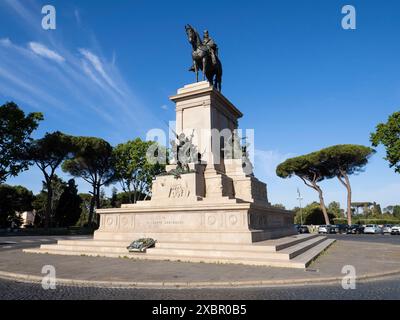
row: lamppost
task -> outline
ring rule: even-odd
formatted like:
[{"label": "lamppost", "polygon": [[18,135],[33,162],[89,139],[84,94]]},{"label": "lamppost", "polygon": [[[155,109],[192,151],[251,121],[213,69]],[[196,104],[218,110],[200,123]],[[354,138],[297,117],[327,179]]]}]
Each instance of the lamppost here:
[{"label": "lamppost", "polygon": [[303,198],[301,196],[299,188],[297,188],[297,191],[298,195],[297,200],[299,201],[300,211],[301,225],[303,225],[302,209],[302,202]]}]

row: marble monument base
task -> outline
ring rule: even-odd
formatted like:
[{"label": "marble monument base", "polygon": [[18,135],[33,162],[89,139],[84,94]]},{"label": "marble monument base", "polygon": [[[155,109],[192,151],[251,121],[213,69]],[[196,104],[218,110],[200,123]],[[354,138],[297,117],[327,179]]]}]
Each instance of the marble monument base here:
[{"label": "marble monument base", "polygon": [[[268,202],[267,185],[256,178],[253,173],[244,169],[245,159],[230,157],[223,152],[238,126],[238,120],[243,114],[207,81],[188,85],[178,90],[177,94],[170,99],[176,103],[176,131],[178,135],[193,136],[193,142],[201,152],[202,160],[199,164],[188,163],[189,170],[179,176],[172,174],[177,165],[168,165],[165,174],[157,177],[152,185],[152,196],[150,201],[142,201],[132,205],[124,205],[120,208],[96,210],[100,215],[100,228],[95,232],[93,240],[82,240],[60,241],[55,245],[42,245],[40,249],[26,249],[25,252],[46,253],[68,255],[85,255],[115,257],[130,257],[135,259],[164,260],[218,263],[231,263],[283,267],[303,268],[334,241],[318,235],[297,235],[293,225],[294,213],[273,207]],[[152,238],[157,241],[155,248],[148,249],[146,253],[130,253],[126,248],[130,243],[140,238]],[[211,130],[220,133],[224,132],[226,136],[214,136],[207,133]]]},{"label": "marble monument base", "polygon": [[152,238],[160,242],[168,241],[206,243],[247,244],[295,234],[292,222],[292,213],[283,211],[272,207],[266,207],[244,202],[239,202],[235,199],[225,199],[219,203],[200,201],[189,206],[181,205],[158,206],[154,204],[135,205],[130,208],[100,210],[102,219],[99,230],[95,232],[94,238],[100,240],[132,240],[140,238]]},{"label": "marble monument base", "polygon": [[[269,206],[240,201],[236,199],[223,198],[219,203],[203,199],[189,205],[158,205],[152,201],[127,206],[123,208],[99,210],[101,217],[101,223],[92,240],[61,240],[55,245],[43,245],[38,249],[25,249],[24,252],[69,255],[101,256],[105,257],[193,262],[239,264],[276,267],[305,268],[323,251],[336,241],[316,234],[297,235],[293,226],[293,213]],[[147,237],[154,238],[157,242],[154,248],[147,249],[146,253],[130,253],[126,247],[134,240]]]}]

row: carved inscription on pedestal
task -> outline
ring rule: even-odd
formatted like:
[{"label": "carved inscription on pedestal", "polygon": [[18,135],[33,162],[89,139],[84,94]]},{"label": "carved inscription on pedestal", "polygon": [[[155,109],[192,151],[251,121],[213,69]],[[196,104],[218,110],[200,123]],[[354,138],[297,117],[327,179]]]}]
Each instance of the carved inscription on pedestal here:
[{"label": "carved inscription on pedestal", "polygon": [[183,186],[180,184],[175,184],[170,187],[169,196],[169,198],[177,199],[182,198],[188,198],[190,194],[190,190],[189,190],[188,186]]}]

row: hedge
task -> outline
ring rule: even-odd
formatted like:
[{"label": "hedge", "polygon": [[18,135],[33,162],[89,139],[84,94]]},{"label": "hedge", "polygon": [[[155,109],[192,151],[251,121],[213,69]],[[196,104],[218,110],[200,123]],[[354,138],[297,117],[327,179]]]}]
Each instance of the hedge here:
[{"label": "hedge", "polygon": [[[376,224],[380,225],[383,224],[391,224],[396,225],[396,224],[400,225],[400,220],[398,219],[378,219],[352,218],[352,223],[355,224],[364,224],[362,225],[371,224]],[[347,219],[341,218],[337,218],[333,220],[335,224],[347,224]]]}]

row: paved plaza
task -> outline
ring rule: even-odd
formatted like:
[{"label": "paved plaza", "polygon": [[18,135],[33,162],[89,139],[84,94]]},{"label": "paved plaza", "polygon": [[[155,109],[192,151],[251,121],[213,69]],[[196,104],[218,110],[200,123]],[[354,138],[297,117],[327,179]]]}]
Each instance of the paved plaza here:
[{"label": "paved plaza", "polygon": [[[42,241],[53,242],[61,237],[51,237],[31,238],[26,237],[8,238],[1,238],[0,253],[0,299],[137,299],[185,299],[189,298],[198,299],[289,299],[293,298],[316,299],[322,298],[333,299],[341,298],[370,299],[374,297],[400,299],[400,237],[385,235],[332,235],[338,241],[305,270],[232,265],[135,260],[130,259],[77,256],[61,256],[23,253],[22,248],[33,244],[37,245]],[[41,272],[43,265],[53,265],[56,270],[56,276],[58,281],[56,290],[43,290],[40,284]],[[342,269],[346,264],[356,267],[357,285],[356,290],[343,290],[341,286]]]}]

